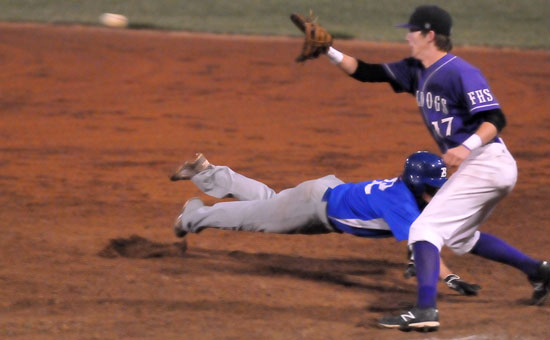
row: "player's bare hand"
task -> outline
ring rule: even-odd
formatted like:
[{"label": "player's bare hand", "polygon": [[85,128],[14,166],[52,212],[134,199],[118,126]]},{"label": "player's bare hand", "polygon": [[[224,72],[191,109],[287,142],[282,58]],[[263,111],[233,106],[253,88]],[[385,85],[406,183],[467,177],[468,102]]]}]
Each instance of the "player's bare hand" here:
[{"label": "player's bare hand", "polygon": [[458,146],[447,150],[447,151],[442,157],[447,166],[453,167],[457,167],[469,156],[470,152],[467,148],[462,145]]}]

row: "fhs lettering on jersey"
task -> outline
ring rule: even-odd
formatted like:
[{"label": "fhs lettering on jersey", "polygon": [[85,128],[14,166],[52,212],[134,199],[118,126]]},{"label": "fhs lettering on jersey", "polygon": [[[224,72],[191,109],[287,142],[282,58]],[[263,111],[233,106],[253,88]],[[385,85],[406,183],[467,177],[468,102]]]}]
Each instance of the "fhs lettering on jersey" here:
[{"label": "fhs lettering on jersey", "polygon": [[470,98],[471,104],[472,106],[476,106],[475,105],[493,101],[494,97],[493,96],[488,88],[484,88],[486,89],[481,89],[467,93],[469,100]]},{"label": "fhs lettering on jersey", "polygon": [[445,114],[449,114],[447,106],[447,100],[444,98],[438,95],[435,96],[429,91],[425,93],[422,91],[416,90],[416,99],[418,107],[425,107],[429,109],[435,109],[435,111],[444,113]]}]

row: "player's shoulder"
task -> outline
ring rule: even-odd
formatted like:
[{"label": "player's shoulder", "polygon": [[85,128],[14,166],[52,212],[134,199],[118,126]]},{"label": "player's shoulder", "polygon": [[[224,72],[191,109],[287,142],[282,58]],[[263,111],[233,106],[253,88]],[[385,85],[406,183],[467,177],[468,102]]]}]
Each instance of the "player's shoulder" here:
[{"label": "player's shoulder", "polygon": [[411,196],[412,194],[410,190],[404,181],[400,178],[398,178],[394,186],[393,187],[394,190],[399,193],[400,196]]},{"label": "player's shoulder", "polygon": [[478,73],[480,72],[479,68],[478,68],[466,60],[461,57],[455,55],[449,54],[449,60],[452,61],[449,65],[460,73],[467,72],[474,72]]},{"label": "player's shoulder", "polygon": [[378,180],[378,182],[386,183],[386,185],[376,185],[373,192],[378,204],[383,206],[382,208],[386,211],[415,211],[419,209],[413,194],[406,184],[405,184],[400,177],[393,178],[384,180]]},{"label": "player's shoulder", "polygon": [[409,192],[408,188],[405,184],[400,177],[396,177],[392,178],[375,180],[367,182],[367,186],[372,186],[373,189],[383,195],[393,196],[396,197],[405,195]]},{"label": "player's shoulder", "polygon": [[405,68],[410,69],[416,69],[420,68],[423,69],[424,67],[421,61],[413,57],[408,57],[395,62],[383,64],[386,66],[392,69],[401,69]]}]

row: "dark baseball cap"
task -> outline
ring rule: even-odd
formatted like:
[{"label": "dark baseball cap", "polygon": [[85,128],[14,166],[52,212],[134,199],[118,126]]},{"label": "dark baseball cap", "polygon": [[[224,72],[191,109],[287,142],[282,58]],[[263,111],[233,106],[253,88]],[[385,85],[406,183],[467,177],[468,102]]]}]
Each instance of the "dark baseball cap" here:
[{"label": "dark baseball cap", "polygon": [[452,19],[449,13],[440,7],[433,5],[424,5],[416,8],[410,17],[409,22],[403,24],[397,25],[397,27],[408,28],[412,30],[420,30],[427,31],[432,30],[437,34],[448,36],[451,35]]}]

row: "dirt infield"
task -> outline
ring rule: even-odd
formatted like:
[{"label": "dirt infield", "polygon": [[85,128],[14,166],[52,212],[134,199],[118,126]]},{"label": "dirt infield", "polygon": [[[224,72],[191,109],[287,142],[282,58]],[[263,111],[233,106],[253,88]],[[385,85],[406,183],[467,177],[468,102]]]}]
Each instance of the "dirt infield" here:
[{"label": "dirt infield", "polygon": [[[480,297],[462,297],[440,284],[441,331],[429,335],[377,329],[374,322],[378,317],[409,307],[415,300],[415,281],[403,279],[405,245],[392,240],[368,240],[346,235],[295,236],[213,231],[188,236],[186,244],[174,237],[171,225],[185,199],[200,195],[209,205],[215,201],[201,194],[190,182],[169,182],[168,177],[181,161],[201,150],[214,164],[225,164],[278,190],[331,173],[349,182],[398,175],[405,156],[418,149],[437,150],[420,120],[412,96],[393,94],[388,84],[361,84],[345,76],[325,59],[298,65],[292,61],[300,49],[299,39],[196,35],[180,33],[22,24],[0,24],[0,115],[0,226],[0,339],[523,339],[550,339],[550,301],[540,308],[525,305],[532,288],[516,270],[467,255],[460,257],[444,251],[448,264],[467,280],[483,285]],[[483,69],[509,120],[503,136],[519,164],[519,181],[513,193],[501,203],[481,230],[494,233],[535,257],[549,259],[550,181],[550,52],[457,48],[454,52]],[[336,41],[337,48],[374,62],[396,60],[409,54],[405,45]]]}]

